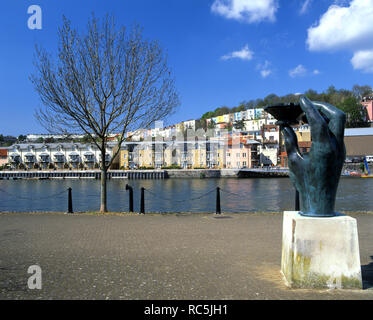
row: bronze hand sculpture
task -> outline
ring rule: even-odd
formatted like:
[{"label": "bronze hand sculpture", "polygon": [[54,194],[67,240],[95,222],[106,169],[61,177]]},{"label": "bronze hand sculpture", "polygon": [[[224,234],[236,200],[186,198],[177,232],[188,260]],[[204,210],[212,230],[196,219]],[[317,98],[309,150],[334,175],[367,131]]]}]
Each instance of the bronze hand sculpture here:
[{"label": "bronze hand sculpture", "polygon": [[310,126],[311,130],[312,147],[309,153],[301,153],[298,147],[297,137],[290,125],[285,121],[279,121],[280,128],[285,138],[285,145],[288,157],[288,162],[291,180],[300,194],[301,202],[301,215],[315,217],[331,217],[339,214],[334,211],[337,189],[342,169],[346,156],[346,152],[344,142],[344,133],[346,118],[345,114],[337,108],[327,103],[319,102],[313,102],[303,96],[300,101],[300,106],[304,113]]}]

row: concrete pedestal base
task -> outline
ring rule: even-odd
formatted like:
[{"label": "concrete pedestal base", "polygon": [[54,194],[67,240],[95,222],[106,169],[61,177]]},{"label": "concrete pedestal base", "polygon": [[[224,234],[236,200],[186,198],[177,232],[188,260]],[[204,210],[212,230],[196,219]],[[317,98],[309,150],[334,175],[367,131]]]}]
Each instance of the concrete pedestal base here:
[{"label": "concrete pedestal base", "polygon": [[357,228],[356,219],[348,216],[341,216],[329,218],[313,218],[301,216],[298,212],[284,212],[282,250],[282,261],[281,270],[286,282],[287,286],[294,288],[315,288],[362,289],[362,281]]}]

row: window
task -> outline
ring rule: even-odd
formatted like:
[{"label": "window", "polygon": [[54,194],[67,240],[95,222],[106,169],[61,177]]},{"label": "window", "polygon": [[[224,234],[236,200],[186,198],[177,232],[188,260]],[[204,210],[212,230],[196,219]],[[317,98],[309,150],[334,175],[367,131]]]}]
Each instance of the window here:
[{"label": "window", "polygon": [[245,153],[244,152],[242,156],[245,158],[247,157],[247,154]]},{"label": "window", "polygon": [[240,167],[240,162],[237,162],[237,167]]},{"label": "window", "polygon": [[247,166],[247,162],[245,160],[243,163],[244,168],[245,167]]},{"label": "window", "polygon": [[240,157],[240,153],[238,153],[237,152],[236,157]]},{"label": "window", "polygon": [[227,153],[227,157],[230,157],[231,156],[230,153]]}]

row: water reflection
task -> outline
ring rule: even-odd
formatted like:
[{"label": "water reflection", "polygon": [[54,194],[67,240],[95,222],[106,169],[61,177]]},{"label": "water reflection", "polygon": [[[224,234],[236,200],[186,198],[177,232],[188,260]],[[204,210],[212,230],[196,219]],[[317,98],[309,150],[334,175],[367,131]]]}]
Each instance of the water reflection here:
[{"label": "water reflection", "polygon": [[[108,185],[108,207],[110,211],[124,212],[128,210],[128,194],[125,189],[127,182],[134,188],[134,210],[139,211],[140,195],[140,189],[142,186],[156,195],[146,192],[146,211],[157,212],[215,212],[216,189],[218,185],[222,190],[221,195],[221,203],[222,211],[227,213],[242,212],[280,212],[294,209],[295,192],[290,180],[285,178],[276,179],[178,179],[156,180],[109,180]],[[95,180],[7,180],[0,180],[0,211],[67,211],[67,188],[71,187],[73,191],[73,211],[97,211],[99,206],[100,182]],[[373,199],[369,191],[373,186],[373,179],[349,178],[342,178],[339,186],[336,209],[340,211],[370,211],[373,207]],[[213,191],[202,199],[190,200],[199,197],[209,191]]]}]

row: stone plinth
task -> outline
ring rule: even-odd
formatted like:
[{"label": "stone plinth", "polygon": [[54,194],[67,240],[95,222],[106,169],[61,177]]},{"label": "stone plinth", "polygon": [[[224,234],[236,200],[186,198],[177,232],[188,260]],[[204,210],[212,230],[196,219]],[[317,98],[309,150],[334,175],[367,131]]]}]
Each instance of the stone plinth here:
[{"label": "stone plinth", "polygon": [[357,226],[356,219],[348,216],[340,216],[329,218],[315,218],[301,216],[298,212],[284,212],[282,250],[282,261],[281,270],[287,286],[294,288],[319,288],[362,289],[362,283],[360,259]]}]

